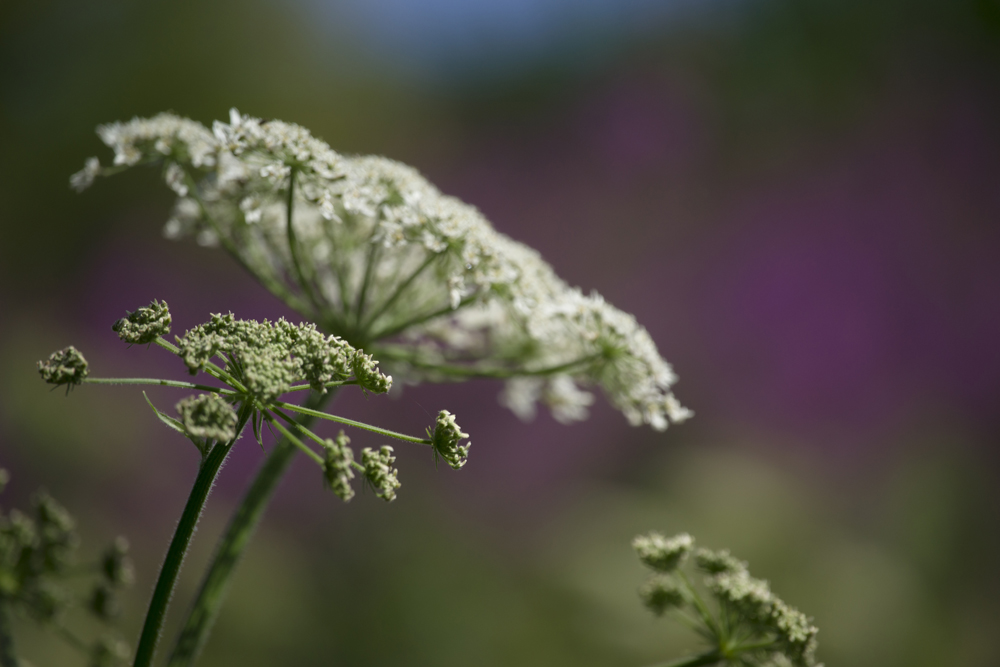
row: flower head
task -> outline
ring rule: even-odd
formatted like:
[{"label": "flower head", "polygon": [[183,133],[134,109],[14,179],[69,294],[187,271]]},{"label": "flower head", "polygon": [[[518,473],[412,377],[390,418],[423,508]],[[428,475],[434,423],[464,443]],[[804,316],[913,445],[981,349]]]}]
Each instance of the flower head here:
[{"label": "flower head", "polygon": [[237,415],[232,406],[217,394],[209,393],[192,396],[181,400],[176,407],[181,422],[189,435],[200,438],[212,439],[221,442],[225,442],[235,438],[238,419]]},{"label": "flower head", "polygon": [[354,495],[354,491],[351,485],[351,481],[354,477],[353,467],[354,459],[353,451],[349,446],[350,440],[341,430],[335,440],[326,439],[324,466],[324,474],[327,485],[344,501],[350,501]]},{"label": "flower head", "polygon": [[[477,209],[440,192],[411,167],[382,157],[341,155],[299,125],[243,115],[233,109],[228,123],[217,121],[211,130],[196,122],[169,114],[102,126],[97,133],[114,152],[117,166],[165,160],[164,178],[180,198],[164,232],[171,238],[192,237],[204,245],[222,244],[271,291],[326,330],[376,355],[411,381],[458,379],[483,375],[511,380],[502,400],[521,416],[531,416],[537,399],[547,403],[559,421],[584,419],[593,397],[584,388],[596,385],[633,425],[646,423],[659,430],[692,415],[670,392],[676,377],[644,328],[631,316],[609,305],[596,293],[587,295],[563,282],[535,251],[497,232]],[[97,172],[89,164],[77,181],[89,183]],[[365,372],[354,371],[364,387]]]},{"label": "flower head", "polygon": [[89,364],[80,352],[73,345],[62,350],[52,353],[46,361],[37,361],[37,366],[42,379],[48,383],[58,385],[65,384],[71,386],[81,383],[89,373]]},{"label": "flower head", "polygon": [[645,605],[658,616],[662,616],[667,610],[679,607],[684,604],[685,600],[684,592],[678,583],[672,577],[665,575],[657,575],[649,579],[640,589],[639,594]]},{"label": "flower head", "polygon": [[375,492],[377,496],[389,502],[396,498],[396,491],[401,485],[397,478],[398,470],[391,467],[395,460],[392,446],[383,445],[377,453],[370,448],[363,448],[362,453],[362,464],[365,478]]},{"label": "flower head", "polygon": [[643,563],[657,571],[640,589],[639,594],[645,605],[658,615],[678,608],[690,618],[700,619],[698,632],[714,646],[707,654],[716,663],[754,667],[775,667],[780,664],[795,667],[814,667],[818,631],[809,618],[774,595],[767,582],[751,576],[745,563],[731,556],[728,551],[696,550],[694,561],[697,568],[708,575],[703,579],[703,587],[715,602],[716,610],[714,615],[683,571],[684,560],[695,544],[690,535],[681,534],[669,539],[657,533],[635,537],[633,545]]},{"label": "flower head", "polygon": [[116,332],[121,340],[131,344],[147,344],[159,337],[169,334],[172,318],[166,302],[154,301],[148,306],[139,308],[135,311],[126,311],[126,317],[118,320],[112,325],[112,330]]},{"label": "flower head", "polygon": [[648,534],[636,537],[633,542],[633,547],[644,564],[656,570],[663,572],[670,572],[677,568],[692,550],[694,542],[690,535],[683,533],[669,539],[656,532],[652,532]]},{"label": "flower head", "polygon": [[454,469],[459,469],[466,464],[471,441],[462,447],[457,444],[463,439],[468,438],[468,434],[462,432],[455,420],[455,416],[446,410],[441,410],[437,416],[435,428],[429,434],[435,455],[440,457]]}]

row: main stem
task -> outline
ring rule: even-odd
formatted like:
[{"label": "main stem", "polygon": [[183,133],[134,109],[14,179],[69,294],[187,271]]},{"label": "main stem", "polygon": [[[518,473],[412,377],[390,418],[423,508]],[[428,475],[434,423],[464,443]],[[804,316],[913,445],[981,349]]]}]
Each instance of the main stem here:
[{"label": "main stem", "polygon": [[[286,438],[275,445],[232,518],[220,542],[216,553],[204,577],[196,598],[169,660],[168,667],[180,667],[192,665],[202,650],[223,603],[230,583],[245,549],[284,473],[294,458],[297,448]],[[335,389],[325,395],[311,394],[305,404],[313,408],[321,407],[324,402],[335,393]],[[304,424],[310,423],[313,418],[305,415],[300,421]]]},{"label": "main stem", "polygon": [[[216,477],[236,438],[227,442],[216,443],[202,462],[193,487],[169,547],[156,584],[136,651],[133,667],[149,667],[153,660],[167,610],[178,576],[195,529]],[[237,433],[241,431],[249,415],[246,407],[241,413]]]}]

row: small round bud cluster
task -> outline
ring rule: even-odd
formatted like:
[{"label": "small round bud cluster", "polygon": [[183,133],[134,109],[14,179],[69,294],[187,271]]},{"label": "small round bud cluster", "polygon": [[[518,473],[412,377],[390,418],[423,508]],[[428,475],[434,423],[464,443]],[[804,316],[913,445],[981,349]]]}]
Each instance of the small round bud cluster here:
[{"label": "small round bud cluster", "polygon": [[231,405],[215,393],[206,393],[188,397],[177,403],[176,409],[180,416],[180,420],[188,434],[194,437],[211,439],[221,442],[230,441],[236,437],[237,416]]},{"label": "small round bud cluster", "polygon": [[644,564],[657,571],[640,589],[640,596],[646,606],[659,616],[674,608],[685,610],[691,618],[700,619],[699,633],[713,643],[719,662],[725,661],[755,667],[786,665],[793,667],[814,667],[817,629],[803,613],[791,607],[774,595],[767,582],[750,576],[746,563],[735,558],[727,551],[698,550],[694,552],[695,567],[706,575],[703,586],[716,602],[718,619],[711,620],[705,616],[710,613],[693,586],[680,569],[694,545],[693,539],[685,533],[668,539],[657,533],[636,537],[633,545]]},{"label": "small round bud cluster", "polygon": [[335,440],[326,439],[325,456],[323,467],[326,483],[333,492],[346,502],[351,500],[355,493],[351,485],[351,481],[354,477],[353,465],[354,459],[353,451],[349,446],[350,440],[341,430]]},{"label": "small round bud cluster", "polygon": [[45,361],[38,361],[37,366],[42,379],[48,383],[58,385],[73,385],[81,383],[89,373],[88,363],[81,353],[72,345],[62,350],[55,352]]},{"label": "small round bud cluster", "polygon": [[391,467],[395,460],[392,446],[383,445],[377,453],[370,448],[363,448],[362,453],[362,465],[364,469],[364,476],[378,497],[390,502],[396,498],[396,491],[401,485],[397,478],[398,470]]},{"label": "small round bud cluster", "polygon": [[670,572],[677,568],[692,550],[694,542],[690,535],[683,533],[669,539],[656,532],[652,532],[648,534],[636,537],[632,545],[642,562],[653,569],[663,572]]},{"label": "small round bud cluster", "polygon": [[158,337],[169,334],[172,320],[167,303],[155,300],[148,306],[139,308],[135,311],[126,311],[126,317],[118,320],[112,325],[112,330],[118,335],[121,340],[131,344],[145,344],[150,343]]},{"label": "small round bud cluster", "polygon": [[645,582],[639,591],[640,597],[645,605],[657,615],[661,616],[670,609],[677,608],[685,603],[685,597],[682,589],[672,576],[664,575],[654,575]]},{"label": "small round bud cluster", "polygon": [[434,430],[429,435],[435,455],[445,460],[448,465],[456,470],[461,468],[466,464],[471,441],[462,447],[458,445],[459,441],[469,437],[467,433],[462,432],[455,420],[455,416],[446,410],[441,410],[438,414]]}]

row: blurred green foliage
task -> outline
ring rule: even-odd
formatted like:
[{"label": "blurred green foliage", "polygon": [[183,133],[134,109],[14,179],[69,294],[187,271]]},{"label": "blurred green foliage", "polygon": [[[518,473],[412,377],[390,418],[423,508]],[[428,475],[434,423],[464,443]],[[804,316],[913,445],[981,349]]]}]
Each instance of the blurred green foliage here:
[{"label": "blurred green foliage", "polygon": [[[864,117],[878,114],[885,91],[900,90],[917,108],[958,80],[995,97],[1000,36],[1000,4],[995,0],[784,0],[749,2],[738,12],[657,33],[607,51],[613,55],[580,71],[556,56],[514,76],[430,88],[369,64],[358,47],[365,37],[312,21],[307,6],[254,0],[149,2],[48,0],[0,5],[0,306],[0,461],[14,472],[11,497],[25,499],[35,483],[46,483],[79,519],[84,551],[120,532],[132,538],[138,584],[125,601],[132,637],[195,465],[186,446],[159,434],[137,395],[119,389],[52,394],[35,378],[33,360],[78,339],[63,308],[92,260],[139,218],[146,242],[158,234],[170,197],[148,174],[126,175],[77,197],[66,181],[99,146],[92,129],[99,123],[169,109],[207,122],[230,108],[301,123],[344,152],[382,153],[419,165],[459,164],[496,125],[554,125],[588,91],[633,70],[665,73],[696,81],[719,146],[709,172],[721,182],[751,179],[761,170],[798,169]],[[205,665],[640,665],[673,657],[694,644],[689,636],[646,613],[635,594],[643,573],[628,544],[640,531],[689,532],[707,547],[731,547],[787,601],[817,618],[821,659],[831,666],[987,666],[999,663],[1000,582],[995,454],[983,447],[996,434],[968,428],[960,419],[901,425],[875,453],[818,452],[807,442],[778,443],[774,433],[735,436],[701,413],[694,424],[669,434],[671,446],[638,431],[616,431],[638,443],[610,467],[588,469],[533,510],[494,507],[457,487],[438,491],[430,463],[389,510],[369,495],[344,508],[320,488],[300,490],[305,499],[279,502],[251,547],[203,660]],[[175,610],[183,610],[239,490],[216,494],[187,564]],[[73,656],[27,627],[18,627],[25,653],[36,664],[72,664]],[[109,354],[81,346],[95,367],[114,365]]]}]

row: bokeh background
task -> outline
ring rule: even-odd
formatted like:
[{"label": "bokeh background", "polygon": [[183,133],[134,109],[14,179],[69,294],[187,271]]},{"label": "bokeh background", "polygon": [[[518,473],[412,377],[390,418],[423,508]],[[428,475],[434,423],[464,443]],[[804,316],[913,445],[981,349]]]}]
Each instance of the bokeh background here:
[{"label": "bokeh background", "polygon": [[[662,434],[635,428],[600,400],[588,422],[563,427],[544,414],[525,425],[497,405],[494,383],[407,388],[399,398],[340,396],[338,412],[418,433],[441,407],[451,409],[474,438],[470,464],[460,472],[435,467],[425,451],[397,446],[403,489],[391,506],[365,493],[346,506],[323,488],[315,467],[298,460],[247,554],[202,665],[643,665],[679,655],[697,644],[692,636],[644,612],[634,592],[645,576],[628,543],[641,530],[690,531],[706,546],[730,548],[821,627],[820,657],[832,666],[1000,665],[1000,502],[997,447],[1000,427],[1000,6],[998,0],[170,0],[9,0],[0,4],[0,463],[14,475],[2,506],[27,506],[32,489],[43,485],[76,514],[90,556],[120,532],[133,542],[138,576],[121,630],[133,642],[162,556],[197,468],[194,448],[159,425],[136,389],[85,387],[67,397],[39,382],[33,363],[55,349],[75,343],[100,375],[183,374],[175,360],[158,350],[124,349],[108,326],[126,311],[158,298],[170,302],[178,332],[221,310],[259,319],[288,313],[220,251],[164,240],[159,233],[172,199],[153,170],[136,170],[75,196],[66,181],[88,155],[108,155],[92,131],[100,123],[169,110],[209,123],[230,109],[301,123],[344,153],[381,153],[415,165],[444,191],[479,206],[501,231],[539,249],[564,278],[638,316],[682,378],[676,393],[698,416]],[[226,520],[264,454],[250,439],[236,448],[209,503],[176,598],[167,644]],[[38,666],[84,664],[81,658],[27,626],[17,626],[24,654]],[[166,408],[182,396],[166,390],[149,394]],[[384,443],[355,433],[358,447]]]}]

